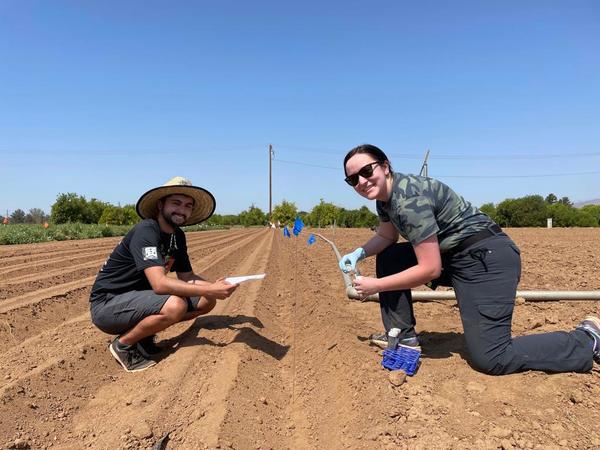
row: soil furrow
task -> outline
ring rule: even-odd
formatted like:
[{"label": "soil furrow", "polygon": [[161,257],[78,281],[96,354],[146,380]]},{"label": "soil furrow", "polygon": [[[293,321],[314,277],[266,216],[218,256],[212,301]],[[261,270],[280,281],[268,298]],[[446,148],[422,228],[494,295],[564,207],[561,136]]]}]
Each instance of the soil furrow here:
[{"label": "soil furrow", "polygon": [[89,310],[89,287],[81,287],[73,290],[60,297],[53,297],[52,301],[35,303],[5,312],[0,313],[0,340],[4,343],[4,347],[0,354],[29,338],[45,331],[50,330],[67,321]]},{"label": "soil furrow", "polygon": [[36,290],[14,297],[7,298],[0,303],[0,314],[6,313],[12,310],[29,306],[38,303],[58,298],[67,296],[70,292],[84,288],[90,288],[94,281],[96,276],[95,275],[74,281],[47,288]]},{"label": "soil furrow", "polygon": [[294,266],[299,262],[289,250],[290,243],[277,234],[266,269],[268,277],[262,286],[259,296],[261,300],[256,306],[256,316],[264,327],[251,350],[247,351],[231,397],[236,402],[230,408],[223,426],[223,438],[225,442],[235,442],[235,446],[241,448],[311,448],[310,431],[305,411],[297,408],[293,396],[295,371],[294,360],[297,349],[294,342],[293,315],[296,301],[301,300],[293,293],[296,282]]},{"label": "soil furrow", "polygon": [[[117,237],[83,240],[68,241],[34,244],[24,244],[5,246],[0,246],[0,268],[6,268],[10,269],[24,266],[42,264],[56,260],[59,261],[68,260],[68,257],[81,255],[87,251],[92,251],[95,253],[100,253],[104,252],[107,256],[123,237]],[[192,244],[204,242],[206,244],[223,239],[228,239],[232,236],[240,236],[244,234],[240,230],[210,231],[205,231],[188,233],[188,244]]]},{"label": "soil furrow", "polygon": [[56,257],[46,258],[32,262],[11,265],[0,269],[0,280],[13,279],[23,274],[38,273],[47,268],[67,263],[71,264],[83,262],[87,262],[91,260],[97,259],[101,256],[105,258],[108,256],[113,247],[105,249],[101,249],[90,252],[80,252],[70,255],[61,255]]},{"label": "soil furrow", "polygon": [[[10,290],[11,293],[16,292],[23,292],[32,291],[25,294],[14,297],[10,297],[3,289],[1,296],[6,294],[8,296],[0,302],[0,314],[54,297],[63,296],[76,289],[87,287],[91,287],[95,279],[97,271],[94,269],[94,275],[83,278],[77,281],[63,282],[55,286],[41,288],[37,288],[37,282],[32,286],[29,284]],[[236,251],[236,246],[242,247],[251,242],[257,235],[256,233],[234,241],[235,246],[231,246],[231,241],[223,248],[216,250],[213,249],[208,251],[198,246],[189,250],[190,257],[194,265],[201,268],[209,263],[214,264],[232,252]],[[77,278],[74,274],[70,277]]]},{"label": "soil furrow", "polygon": [[76,255],[89,250],[100,251],[104,250],[109,251],[120,241],[121,237],[106,238],[85,240],[56,242],[39,244],[22,244],[10,246],[10,251],[0,247],[0,267],[12,266],[19,264],[41,261],[58,256],[64,258],[69,256]]},{"label": "soil furrow", "polygon": [[[19,276],[14,276],[6,280],[0,281],[0,300],[7,298],[17,293],[33,289],[41,289],[67,281],[96,274],[108,256],[110,252],[109,253],[100,255],[100,258],[90,258],[84,263],[72,265],[73,260],[62,260],[63,267],[51,270],[45,270],[40,273],[31,273],[31,270],[27,271],[27,275]],[[202,254],[207,255],[214,253],[216,249],[226,247],[244,239],[243,235],[229,236],[216,242],[213,238],[210,245],[206,245],[201,242],[197,243],[192,243],[193,246],[202,249]],[[59,265],[55,263],[52,267]],[[46,267],[40,267],[41,270]]]}]

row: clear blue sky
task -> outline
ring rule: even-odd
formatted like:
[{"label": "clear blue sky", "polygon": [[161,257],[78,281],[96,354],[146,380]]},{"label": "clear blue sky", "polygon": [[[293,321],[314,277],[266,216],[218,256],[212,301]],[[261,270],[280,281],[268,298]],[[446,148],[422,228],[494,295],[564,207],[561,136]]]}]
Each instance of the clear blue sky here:
[{"label": "clear blue sky", "polygon": [[343,182],[342,159],[350,147],[371,142],[386,151],[397,171],[419,173],[425,149],[430,149],[429,175],[443,180],[476,205],[532,194],[567,196],[574,201],[600,198],[600,2],[596,1],[337,1],[50,1],[0,0],[0,212],[38,207],[48,212],[58,193],[71,192],[116,204],[135,203],[141,193],[179,174],[215,193],[218,213],[238,213],[253,204],[268,211],[268,144],[274,144],[273,205],[284,199],[295,202],[300,209],[309,210],[322,199],[351,209],[367,203]]}]

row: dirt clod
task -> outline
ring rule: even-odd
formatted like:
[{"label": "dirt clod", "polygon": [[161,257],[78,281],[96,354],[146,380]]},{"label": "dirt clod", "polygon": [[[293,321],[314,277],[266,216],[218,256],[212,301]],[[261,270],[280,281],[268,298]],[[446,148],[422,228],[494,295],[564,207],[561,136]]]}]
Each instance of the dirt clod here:
[{"label": "dirt clod", "polygon": [[401,386],[406,381],[407,373],[402,370],[394,370],[389,372],[388,378],[390,382],[393,386]]}]

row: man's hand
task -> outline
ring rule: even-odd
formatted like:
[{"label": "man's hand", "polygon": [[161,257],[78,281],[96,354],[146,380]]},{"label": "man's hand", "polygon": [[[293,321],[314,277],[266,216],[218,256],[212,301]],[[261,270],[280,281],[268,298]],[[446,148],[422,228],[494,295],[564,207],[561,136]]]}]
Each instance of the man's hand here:
[{"label": "man's hand", "polygon": [[379,279],[370,277],[358,276],[354,278],[353,285],[358,295],[365,297],[380,292]]},{"label": "man's hand", "polygon": [[200,279],[193,272],[177,273],[179,280],[166,276],[162,267],[158,266],[154,266],[143,270],[154,292],[158,294],[165,294],[181,296],[201,296],[214,299],[223,299],[229,297],[239,285],[230,283],[221,278],[214,282],[205,281]]},{"label": "man's hand", "polygon": [[219,278],[218,280],[206,287],[208,291],[207,295],[214,298],[219,299],[224,299],[230,296],[237,288],[240,284],[232,284],[226,281],[225,282],[225,278]]},{"label": "man's hand", "polygon": [[363,248],[360,247],[350,253],[345,255],[340,259],[339,264],[340,269],[345,273],[352,271],[356,271],[356,266],[357,262],[365,258],[366,254]]},{"label": "man's hand", "polygon": [[[187,282],[195,285],[202,286],[207,292],[202,295],[208,299],[214,300],[221,299],[228,297],[235,289],[240,284],[234,284],[224,281],[224,278],[221,278],[214,282],[201,278],[196,275],[194,275],[195,278]],[[228,294],[224,291],[229,291],[227,290],[231,291]],[[225,290],[223,287],[224,284]]]}]

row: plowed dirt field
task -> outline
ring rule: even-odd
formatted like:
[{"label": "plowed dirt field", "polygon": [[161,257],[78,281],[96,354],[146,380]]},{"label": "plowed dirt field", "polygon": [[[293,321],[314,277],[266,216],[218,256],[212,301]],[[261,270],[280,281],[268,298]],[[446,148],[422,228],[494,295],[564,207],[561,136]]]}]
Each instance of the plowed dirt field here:
[{"label": "plowed dirt field", "polygon": [[[99,268],[119,238],[0,247],[0,448],[105,449],[149,449],[155,446],[167,449],[342,449],[498,449],[600,448],[600,366],[585,374],[548,374],[531,372],[499,377],[482,375],[469,367],[458,311],[453,300],[414,304],[423,351],[419,372],[398,387],[390,382],[388,371],[382,369],[380,350],[369,346],[365,338],[381,328],[378,304],[348,300],[331,246],[319,238],[313,246],[307,246],[308,232],[315,231],[334,241],[343,254],[372,236],[369,230],[308,230],[292,240],[265,229],[188,233],[188,246],[194,270],[212,278],[266,272],[265,280],[245,283],[228,300],[220,301],[211,315],[177,325],[159,334],[159,345],[165,349],[158,365],[144,372],[126,374],[106,350],[111,338],[90,324],[88,294]],[[520,289],[569,290],[600,290],[600,229],[508,229],[523,253],[523,274]],[[517,301],[513,323],[515,334],[572,329],[587,313],[600,314],[600,303],[591,301],[535,302]],[[374,273],[373,259],[364,262],[363,274]]]}]

